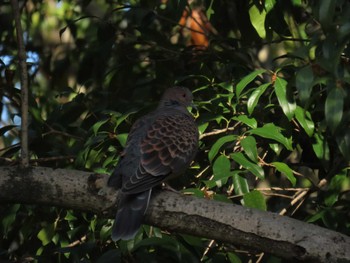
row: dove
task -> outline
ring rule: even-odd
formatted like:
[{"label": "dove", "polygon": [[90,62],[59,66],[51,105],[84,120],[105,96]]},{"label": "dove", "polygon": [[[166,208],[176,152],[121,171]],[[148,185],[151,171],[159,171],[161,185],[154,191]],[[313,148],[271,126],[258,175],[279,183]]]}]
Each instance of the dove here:
[{"label": "dove", "polygon": [[141,225],[151,197],[152,188],[162,183],[167,179],[183,174],[193,160],[195,156],[198,146],[199,133],[193,117],[187,109],[187,107],[192,105],[193,96],[188,88],[176,86],[167,89],[162,96],[158,106],[154,111],[142,117],[134,123],[129,133],[125,148],[114,171],[108,181],[108,186],[112,187],[119,191],[119,196],[117,204],[117,211],[112,230],[112,240],[116,241],[120,240],[128,240],[134,238],[138,231]]}]

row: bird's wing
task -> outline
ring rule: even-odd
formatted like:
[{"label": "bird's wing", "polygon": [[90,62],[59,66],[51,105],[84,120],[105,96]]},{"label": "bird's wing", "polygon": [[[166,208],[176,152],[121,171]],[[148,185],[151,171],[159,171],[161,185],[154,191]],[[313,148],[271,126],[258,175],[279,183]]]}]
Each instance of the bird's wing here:
[{"label": "bird's wing", "polygon": [[141,153],[140,158],[139,166],[135,173],[128,178],[123,184],[122,191],[128,194],[135,194],[149,189],[157,185],[170,175],[177,175],[184,171],[193,159],[198,143],[198,130],[192,116],[182,113],[177,113],[172,115],[161,115],[155,118],[153,122],[147,129],[143,138],[139,143],[139,149]]}]

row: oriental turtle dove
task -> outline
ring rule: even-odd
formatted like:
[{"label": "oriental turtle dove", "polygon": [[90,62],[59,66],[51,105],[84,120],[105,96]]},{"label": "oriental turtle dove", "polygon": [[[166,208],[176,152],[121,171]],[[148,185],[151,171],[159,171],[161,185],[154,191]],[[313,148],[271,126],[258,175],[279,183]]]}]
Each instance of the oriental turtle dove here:
[{"label": "oriental turtle dove", "polygon": [[158,108],[154,111],[136,121],[132,127],[128,137],[125,149],[122,154],[118,164],[108,182],[109,186],[120,190],[117,212],[112,232],[112,238],[115,242],[120,239],[127,240],[133,238],[137,233],[147,209],[151,194],[152,188],[170,177],[176,176],[182,174],[188,167],[194,158],[198,145],[198,129],[191,114],[188,112],[187,107],[191,105],[193,97],[191,92],[187,88],[181,87],[173,87],[166,90],[160,101]]}]

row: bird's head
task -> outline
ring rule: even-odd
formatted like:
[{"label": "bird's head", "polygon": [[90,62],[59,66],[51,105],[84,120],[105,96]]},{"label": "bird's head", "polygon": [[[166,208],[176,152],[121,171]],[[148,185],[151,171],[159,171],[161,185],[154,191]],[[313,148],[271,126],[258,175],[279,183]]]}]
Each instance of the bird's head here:
[{"label": "bird's head", "polygon": [[175,87],[168,88],[164,93],[162,97],[160,102],[160,106],[180,106],[185,107],[194,106],[192,102],[193,102],[193,96],[190,90],[187,88],[179,86],[173,86]]}]

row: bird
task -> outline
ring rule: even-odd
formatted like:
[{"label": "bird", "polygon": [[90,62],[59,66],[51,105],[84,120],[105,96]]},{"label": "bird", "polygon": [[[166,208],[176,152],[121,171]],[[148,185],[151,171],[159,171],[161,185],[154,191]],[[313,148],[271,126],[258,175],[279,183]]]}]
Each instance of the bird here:
[{"label": "bird", "polygon": [[119,190],[119,196],[117,204],[117,210],[111,236],[113,241],[124,240],[128,240],[135,237],[142,223],[143,218],[148,206],[153,188],[166,180],[183,174],[190,165],[194,158],[197,151],[199,137],[198,128],[192,115],[186,108],[192,106],[193,96],[189,89],[181,86],[174,86],[165,90],[156,109],[152,112],[138,119],[132,126],[128,136],[126,144],[114,171],[108,181],[108,186]]}]

